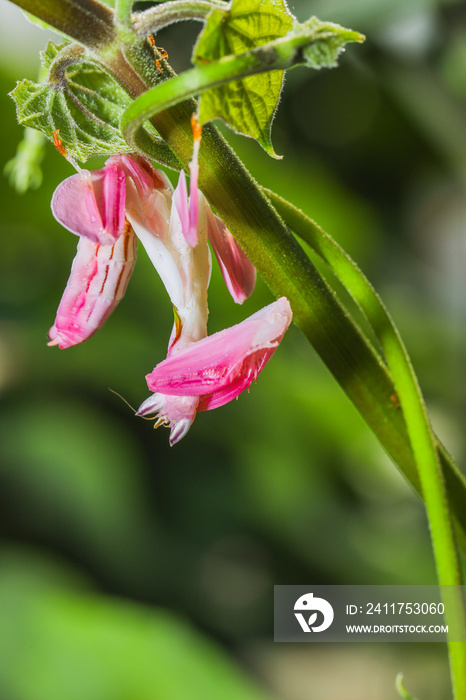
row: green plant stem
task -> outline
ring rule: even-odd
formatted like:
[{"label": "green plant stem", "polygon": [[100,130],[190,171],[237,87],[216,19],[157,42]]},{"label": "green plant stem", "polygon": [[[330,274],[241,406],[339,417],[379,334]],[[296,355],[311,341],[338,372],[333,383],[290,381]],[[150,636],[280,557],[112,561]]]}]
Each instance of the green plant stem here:
[{"label": "green plant stem", "polygon": [[214,8],[225,8],[228,4],[222,1],[210,0],[174,0],[161,3],[143,12],[134,13],[133,18],[133,28],[141,39],[151,34],[155,34],[161,29],[174,23],[185,20],[196,20],[203,21]]},{"label": "green plant stem", "polygon": [[[129,143],[136,144],[137,138],[136,134],[141,125],[148,119],[155,116],[159,111],[163,111],[188,99],[194,94],[200,95],[203,91],[220,85],[233,79],[237,76],[242,77],[256,73],[261,69],[266,72],[262,55],[257,51],[235,56],[230,56],[217,62],[189,70],[162,83],[148,90],[138,97],[125,111],[122,117],[121,124],[122,131]],[[155,111],[155,106],[160,106],[160,110]]]},{"label": "green plant stem", "polygon": [[113,42],[116,36],[113,21],[114,13],[112,9],[96,0],[12,0],[13,4],[32,14],[60,32],[66,34],[76,41],[93,50],[97,50]]},{"label": "green plant stem", "polygon": [[[350,257],[316,224],[299,210],[274,193],[266,191],[272,202],[289,227],[324,259],[350,292],[371,324],[381,344],[388,367],[394,380],[397,396],[405,417],[408,432],[418,468],[422,490],[429,521],[440,586],[461,586],[463,582],[440,464],[436,453],[435,442],[417,379],[405,347],[397,329],[378,294]],[[466,645],[450,642],[450,655],[452,672],[455,688],[455,698],[466,698]],[[466,617],[461,591],[457,588],[457,601],[454,589],[441,589],[446,595],[445,605],[446,613],[445,617],[451,631],[464,631]]]},{"label": "green plant stem", "polygon": [[[214,62],[196,67],[151,88],[135,100],[127,109],[122,117],[121,128],[128,142],[136,146],[137,140],[135,135],[145,120],[178,104],[182,101],[232,80],[237,80],[257,73],[288,69],[300,61],[300,50],[314,41],[322,31],[320,27],[318,33],[302,24],[302,31],[297,30],[284,37],[242,54],[228,56]],[[349,41],[361,36],[354,32],[347,32]]]},{"label": "green plant stem", "polygon": [[[276,209],[293,231],[315,251],[326,262],[353,297],[372,327],[376,336],[380,339],[382,348],[384,348],[383,338],[387,335],[394,334],[398,345],[398,352],[407,357],[405,348],[386,308],[375,290],[356,264],[338,244],[314,222],[298,209],[270,190],[262,188]],[[448,500],[455,506],[454,510],[462,529],[466,527],[466,518],[462,514],[464,503],[457,497],[466,490],[466,479],[437,437],[433,434],[434,445],[445,480],[445,484]],[[411,479],[412,486],[422,495],[420,482]],[[392,394],[393,401],[398,402],[398,395]]]},{"label": "green plant stem", "polygon": [[115,21],[118,27],[129,28],[131,25],[131,18],[132,12],[133,0],[115,0]]}]

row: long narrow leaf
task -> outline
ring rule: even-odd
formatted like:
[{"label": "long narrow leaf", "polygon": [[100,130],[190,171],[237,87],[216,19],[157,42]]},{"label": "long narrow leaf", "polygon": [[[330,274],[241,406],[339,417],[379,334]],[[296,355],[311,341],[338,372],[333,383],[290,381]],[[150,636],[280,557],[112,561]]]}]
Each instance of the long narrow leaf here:
[{"label": "long narrow leaf", "polygon": [[[382,301],[370,283],[351,259],[322,229],[295,207],[273,193],[267,193],[287,224],[323,258],[344,284],[362,310],[377,336],[396,387],[394,398],[403,411],[421,485],[421,493],[424,499],[428,516],[438,577],[445,603],[445,615],[449,628],[449,639],[454,638],[456,633],[464,634],[466,618],[461,590],[462,576],[444,481],[439,454],[436,448],[436,440],[432,430],[421,391],[408,354],[397,329]],[[466,654],[463,646],[449,641],[450,661],[455,698],[464,698],[466,691]]]}]

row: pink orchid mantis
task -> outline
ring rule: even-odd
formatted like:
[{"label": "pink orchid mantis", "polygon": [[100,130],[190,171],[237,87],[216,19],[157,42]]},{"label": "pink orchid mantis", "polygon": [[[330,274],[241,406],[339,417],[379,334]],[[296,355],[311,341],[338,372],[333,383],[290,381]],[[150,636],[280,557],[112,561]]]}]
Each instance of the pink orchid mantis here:
[{"label": "pink orchid mantis", "polygon": [[156,414],[158,424],[170,426],[170,444],[176,443],[186,434],[198,412],[218,407],[236,397],[252,383],[276,349],[291,321],[291,308],[284,297],[235,326],[207,337],[207,291],[211,271],[210,240],[232,298],[240,304],[253,292],[256,274],[254,267],[220,219],[214,215],[197,186],[197,157],[200,139],[199,131],[192,161],[190,195],[188,200],[185,175],[181,172],[177,188],[173,193],[167,179],[141,156],[112,156],[103,168],[94,172],[82,171],[64,181],[53,194],[52,209],[57,220],[80,238],[70,277],[58,309],[56,320],[49,333],[50,344],[65,348],[81,342],[91,336],[105,321],[123,296],[134,266],[137,238],[141,242],[166,288],[175,311],[175,323],[169,340],[167,356],[147,377],[148,387],[154,393],[139,408],[138,415]]}]

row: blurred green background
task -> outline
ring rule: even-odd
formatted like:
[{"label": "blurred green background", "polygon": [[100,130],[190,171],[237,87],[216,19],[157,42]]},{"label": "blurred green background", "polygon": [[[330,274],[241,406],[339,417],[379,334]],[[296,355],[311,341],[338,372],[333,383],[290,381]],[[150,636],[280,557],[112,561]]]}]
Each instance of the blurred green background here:
[{"label": "blurred green background", "polygon": [[[20,197],[2,180],[0,285],[0,700],[240,700],[388,700],[397,698],[393,678],[403,670],[408,689],[420,700],[449,698],[445,648],[435,645],[273,644],[273,584],[344,584],[435,583],[424,509],[304,338],[293,327],[251,392],[217,411],[200,414],[186,439],[169,449],[167,432],[137,418],[110,388],[136,406],[148,395],[144,376],[164,355],[173,317],[165,293],[142,250],[125,299],[103,329],[85,344],[62,352],[45,344],[74,254],[77,239],[54,222],[49,203],[56,184],[72,173],[69,165],[48,145],[41,188]],[[464,460],[466,281],[466,3],[453,0],[307,0],[290,5],[301,21],[313,14],[367,33],[367,43],[347,49],[337,70],[317,72],[298,69],[289,73],[274,129],[274,144],[284,161],[273,161],[252,141],[227,134],[258,180],[302,207],[348,250],[382,294],[404,337],[423,386],[435,428],[460,463]],[[37,49],[46,46],[46,34],[26,23],[16,8],[0,0],[1,163],[10,160],[22,135],[8,93],[22,77],[37,78]],[[263,282],[243,308],[233,305],[215,265],[210,294],[210,332],[237,322],[272,300]],[[159,37],[177,71],[186,68],[198,25],[172,27]]]}]

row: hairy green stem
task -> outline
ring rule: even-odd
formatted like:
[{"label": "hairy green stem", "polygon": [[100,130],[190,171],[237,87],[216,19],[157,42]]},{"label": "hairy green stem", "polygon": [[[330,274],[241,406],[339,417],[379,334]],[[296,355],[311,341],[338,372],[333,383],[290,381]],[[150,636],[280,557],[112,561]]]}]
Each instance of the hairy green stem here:
[{"label": "hairy green stem", "polygon": [[[237,76],[242,77],[256,73],[261,67],[264,72],[269,69],[264,67],[264,59],[259,49],[242,55],[228,57],[220,61],[187,71],[146,91],[129,106],[122,116],[121,125],[122,132],[129,143],[136,144],[138,130],[144,122],[158,113],[178,104],[195,94],[199,95],[204,91],[220,85],[233,79]],[[160,110],[155,110],[154,105],[160,106]]]},{"label": "hairy green stem", "polygon": [[133,28],[142,39],[150,34],[155,34],[161,29],[174,23],[185,20],[196,20],[203,21],[214,8],[227,8],[227,3],[217,0],[174,0],[161,3],[143,12],[134,13],[133,18]]},{"label": "hairy green stem", "polygon": [[131,27],[131,19],[133,3],[133,0],[115,0],[115,21],[118,27],[127,28]]},{"label": "hairy green stem", "polygon": [[47,82],[57,87],[64,85],[66,72],[69,67],[77,64],[85,60],[86,54],[85,50],[80,44],[72,43],[64,46],[57,54],[50,66],[47,77]]},{"label": "hairy green stem", "polygon": [[[324,34],[321,26],[318,30],[301,24],[300,28],[279,39],[242,54],[228,56],[217,61],[196,67],[150,89],[134,101],[125,112],[122,118],[121,127],[128,141],[136,145],[135,134],[144,121],[194,95],[199,95],[205,90],[214,88],[224,83],[258,73],[289,68],[301,61],[300,51]],[[358,40],[362,35],[347,31],[347,40]],[[154,105],[161,107],[154,110]]]}]

